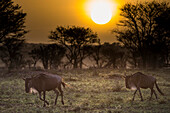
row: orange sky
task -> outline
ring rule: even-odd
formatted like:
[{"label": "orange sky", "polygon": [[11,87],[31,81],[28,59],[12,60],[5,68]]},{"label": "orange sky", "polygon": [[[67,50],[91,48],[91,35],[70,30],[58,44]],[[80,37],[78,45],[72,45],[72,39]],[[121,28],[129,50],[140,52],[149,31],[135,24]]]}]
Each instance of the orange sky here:
[{"label": "orange sky", "polygon": [[[108,42],[112,43],[116,40],[113,35],[110,31],[115,27],[115,25],[118,21],[119,16],[114,16],[108,24],[102,25],[95,24],[88,15],[86,10],[85,5],[89,0],[14,0],[14,2],[22,6],[22,9],[27,13],[26,20],[26,24],[27,28],[30,32],[26,35],[26,38],[27,42],[40,43],[45,43],[49,42],[48,36],[49,36],[51,30],[53,30],[59,25],[67,26],[68,25],[73,25],[86,27],[90,27],[93,31],[98,33],[98,35],[102,42]],[[116,0],[115,1],[119,2],[119,6],[123,3],[137,1],[138,0]],[[149,0],[139,0],[138,1],[151,1]]]}]

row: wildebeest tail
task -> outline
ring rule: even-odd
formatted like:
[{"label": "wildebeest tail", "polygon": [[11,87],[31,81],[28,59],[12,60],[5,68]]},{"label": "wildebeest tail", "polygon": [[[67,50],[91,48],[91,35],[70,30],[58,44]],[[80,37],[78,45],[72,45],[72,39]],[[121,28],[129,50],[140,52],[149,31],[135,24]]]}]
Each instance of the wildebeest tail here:
[{"label": "wildebeest tail", "polygon": [[159,88],[157,83],[155,82],[156,87],[160,94],[163,95],[165,94],[159,89]]},{"label": "wildebeest tail", "polygon": [[70,88],[72,87],[68,84],[62,81],[61,83],[65,89],[66,86]]},{"label": "wildebeest tail", "polygon": [[66,83],[62,81],[61,83],[65,89]]}]

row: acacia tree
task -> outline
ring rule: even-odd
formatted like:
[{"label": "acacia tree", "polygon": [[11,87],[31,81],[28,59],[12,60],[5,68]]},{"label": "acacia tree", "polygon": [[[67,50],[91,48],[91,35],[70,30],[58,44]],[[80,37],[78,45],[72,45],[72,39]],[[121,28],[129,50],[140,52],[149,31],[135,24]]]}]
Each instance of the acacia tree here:
[{"label": "acacia tree", "polygon": [[32,58],[33,59],[35,64],[34,63],[34,68],[36,63],[39,59],[42,62],[44,69],[48,69],[49,67],[52,68],[58,68],[58,67],[61,63],[61,61],[65,54],[65,50],[66,52],[65,48],[59,45],[55,44],[50,44],[46,45],[40,45],[40,47],[38,48],[34,48],[29,54]]},{"label": "acacia tree", "polygon": [[100,42],[100,40],[99,40],[97,45],[95,45],[91,46],[90,52],[91,50],[90,54],[90,58],[89,56],[90,60],[95,61],[95,66],[96,64],[95,68],[97,65],[97,68],[101,68],[104,62],[105,61],[101,58],[103,57],[101,51],[102,46]]},{"label": "acacia tree", "polygon": [[38,48],[35,48],[31,50],[32,51],[28,53],[31,58],[31,59],[33,63],[33,67],[35,68],[37,63],[40,59],[40,52]]},{"label": "acacia tree", "polygon": [[81,49],[80,58],[79,62],[79,66],[81,69],[83,65],[88,66],[86,65],[85,64],[84,62],[83,64],[83,60],[90,56],[92,53],[92,51],[90,51],[91,47],[91,45],[84,45]]},{"label": "acacia tree", "polygon": [[23,56],[21,53],[22,45],[23,47],[24,40],[15,38],[8,38],[4,39],[4,41],[3,46],[0,47],[0,51],[3,53],[0,55],[1,60],[7,65],[5,66],[9,68],[7,69],[11,69],[15,67],[17,68],[21,66],[24,61]]},{"label": "acacia tree", "polygon": [[49,60],[49,62],[50,66],[49,64],[50,69],[54,68],[55,69],[59,67],[59,66],[62,62],[62,60],[65,54],[66,50],[63,46],[55,44],[50,44],[48,45],[49,57],[50,55]]},{"label": "acacia tree", "polygon": [[161,3],[160,3],[153,1],[154,2],[138,3],[134,5],[129,3],[124,5],[121,9],[121,16],[124,18],[119,21],[118,27],[120,27],[120,29],[118,30],[113,30],[114,33],[116,33],[117,39],[127,47],[132,52],[138,52],[142,60],[143,68],[144,68],[148,65],[146,64],[152,61],[152,64],[152,65],[156,65],[157,64],[153,64],[156,61],[160,59],[162,50],[163,50],[163,46],[159,46],[163,44],[165,45],[164,41],[168,39],[167,38],[164,34],[164,36],[160,36],[156,35],[159,34],[159,30],[157,30],[156,31],[158,22],[157,24],[156,18],[157,18],[168,9],[169,9],[168,3],[165,2]]},{"label": "acacia tree", "polygon": [[26,32],[27,34],[27,31],[25,29],[25,24],[24,26],[26,14],[27,13],[23,13],[23,11],[19,5],[18,4],[14,5],[15,4],[11,1],[13,0],[1,0],[0,3],[0,44],[2,44],[3,43],[5,38],[19,38],[23,37]]},{"label": "acacia tree", "polygon": [[[156,19],[157,26],[156,24],[156,30],[155,28],[157,35],[156,33],[157,37],[161,37],[163,38],[157,40],[161,40],[162,44],[161,42],[160,44],[163,49],[162,54],[164,56],[165,64],[168,65],[170,64],[170,37],[169,39],[170,35],[170,28],[169,24],[170,26],[170,20],[169,22],[170,18],[170,7],[166,8],[164,8],[164,12],[161,13],[160,16],[159,15]],[[165,5],[164,7],[166,7]]]},{"label": "acacia tree", "polygon": [[103,44],[101,49],[101,53],[103,57],[102,60],[103,60],[105,64],[104,67],[108,67],[119,68],[125,68],[126,66],[126,59],[124,58],[127,58],[123,56],[125,56],[125,51],[123,51],[123,48],[118,44],[120,43],[114,43],[112,44],[106,43],[104,44]]},{"label": "acacia tree", "polygon": [[51,36],[50,34],[49,38],[57,43],[62,45],[67,49],[66,56],[70,64],[71,63],[73,66],[73,68],[78,68],[78,66],[79,64],[81,68],[82,60],[86,57],[85,53],[86,49],[84,48],[86,45],[90,45],[96,43],[98,41],[97,34],[98,33],[94,33],[90,28],[79,27],[73,26],[64,27],[62,26],[58,26],[55,31],[51,31]]},{"label": "acacia tree", "polygon": [[22,45],[23,45],[24,41],[24,34],[28,32],[25,29],[25,24],[24,26],[26,14],[25,12],[24,14],[21,8],[22,7],[17,4],[15,6],[14,3],[13,4],[12,0],[0,0],[0,45],[1,59],[7,66],[11,68],[20,65],[18,64],[23,58],[23,57],[21,53],[20,53]]}]

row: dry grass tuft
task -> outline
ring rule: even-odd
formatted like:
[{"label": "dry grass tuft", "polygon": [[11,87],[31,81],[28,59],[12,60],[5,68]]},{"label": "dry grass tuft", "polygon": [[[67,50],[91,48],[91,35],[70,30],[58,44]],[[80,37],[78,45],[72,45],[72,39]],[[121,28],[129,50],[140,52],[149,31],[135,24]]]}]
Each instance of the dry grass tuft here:
[{"label": "dry grass tuft", "polygon": [[98,70],[94,70],[92,73],[92,76],[99,76],[99,72],[96,71]]},{"label": "dry grass tuft", "polygon": [[166,104],[166,101],[162,100],[158,102],[160,103],[158,104]]},{"label": "dry grass tuft", "polygon": [[120,97],[117,97],[113,100],[121,102],[124,100]]},{"label": "dry grass tuft", "polygon": [[120,81],[115,81],[116,84],[115,85],[112,89],[113,92],[121,92],[123,89],[123,87],[120,83]]}]

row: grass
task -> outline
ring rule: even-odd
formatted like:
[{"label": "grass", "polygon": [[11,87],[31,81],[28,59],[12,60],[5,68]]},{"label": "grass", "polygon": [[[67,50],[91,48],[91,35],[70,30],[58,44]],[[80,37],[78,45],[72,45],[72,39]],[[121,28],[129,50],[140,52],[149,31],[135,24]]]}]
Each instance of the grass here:
[{"label": "grass", "polygon": [[64,93],[64,97],[65,105],[61,105],[60,96],[58,99],[57,106],[54,105],[55,95],[53,91],[47,92],[46,95],[46,99],[49,101],[50,105],[46,107],[43,107],[43,102],[39,99],[37,94],[29,94],[25,93],[25,89],[24,82],[21,77],[24,77],[33,75],[37,72],[27,70],[19,71],[15,71],[11,73],[8,73],[4,71],[0,71],[0,112],[5,113],[36,113],[34,112],[41,113],[61,113],[67,112],[71,113],[78,112],[85,113],[83,112],[94,113],[134,113],[147,112],[145,113],[152,112],[162,112],[166,113],[170,111],[170,78],[169,73],[170,75],[170,70],[158,70],[154,71],[150,70],[127,70],[127,73],[130,74],[138,71],[155,76],[158,80],[158,84],[160,88],[165,94],[167,96],[161,96],[156,89],[156,93],[158,94],[158,99],[157,101],[153,95],[153,99],[149,102],[150,93],[150,89],[142,89],[142,93],[144,98],[143,102],[140,101],[140,97],[138,92],[133,103],[131,101],[134,91],[129,90],[125,88],[124,80],[119,76],[123,75],[124,70],[102,69],[97,69],[95,70],[89,69],[85,70],[62,70],[64,71],[47,70],[48,72],[60,75],[64,78],[65,82],[71,86],[63,89]]}]

